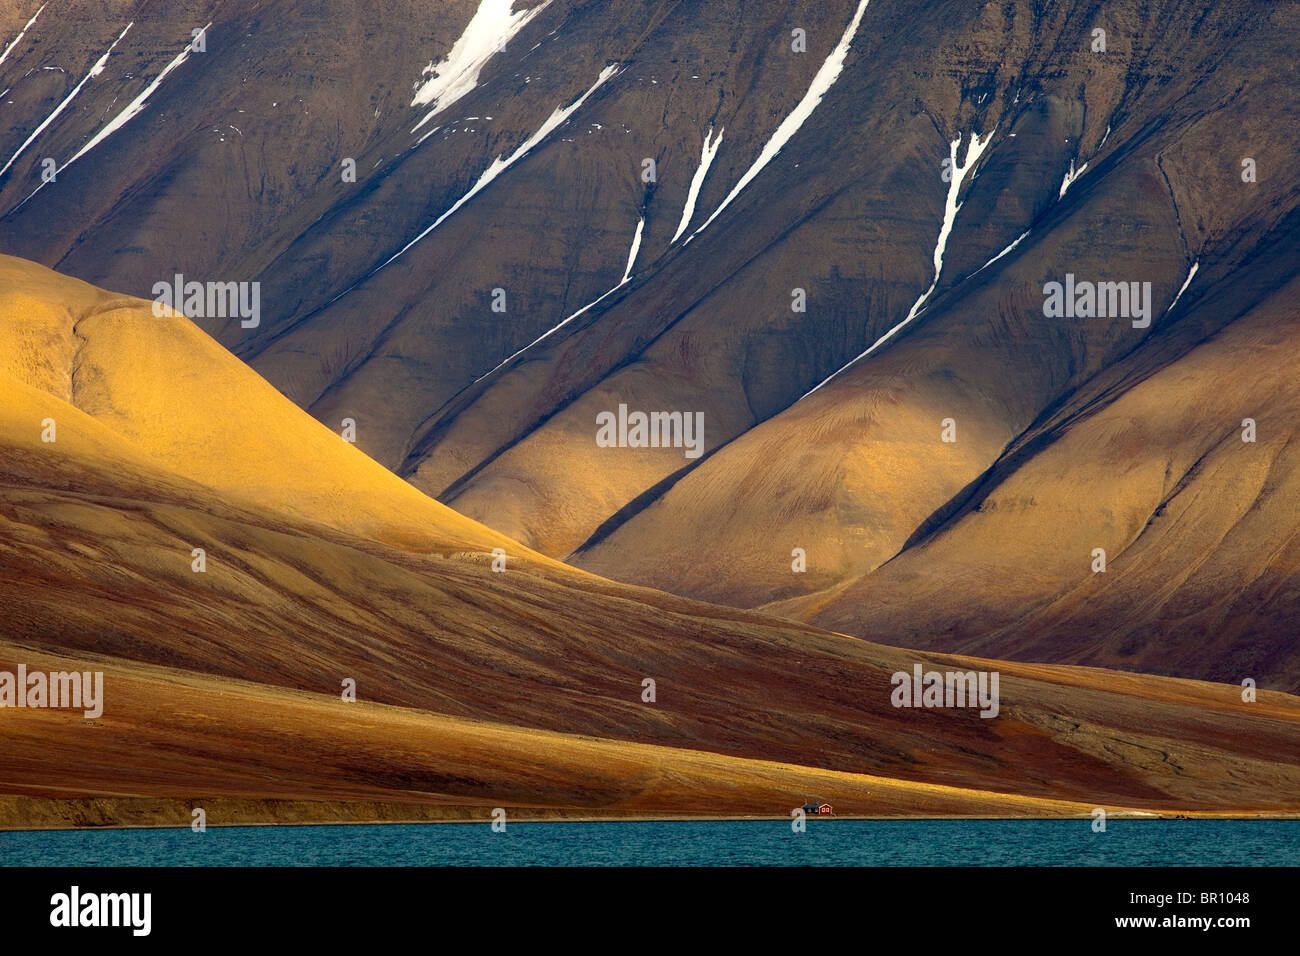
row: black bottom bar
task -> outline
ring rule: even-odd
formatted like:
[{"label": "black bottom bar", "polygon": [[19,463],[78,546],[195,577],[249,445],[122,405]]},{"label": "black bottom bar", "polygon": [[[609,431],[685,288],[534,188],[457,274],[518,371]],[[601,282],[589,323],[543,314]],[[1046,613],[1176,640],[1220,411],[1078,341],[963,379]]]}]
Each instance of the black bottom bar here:
[{"label": "black bottom bar", "polygon": [[[0,911],[7,943],[29,937],[122,940],[130,944],[264,942],[340,944],[414,940],[463,946],[465,934],[497,946],[517,940],[522,947],[561,937],[632,946],[754,938],[770,945],[789,935],[812,947],[838,931],[864,942],[897,932],[963,946],[981,938],[1006,943],[1108,938],[1185,943],[1194,937],[1222,946],[1273,936],[1295,925],[1294,870],[1262,868],[1032,869],[1025,868],[603,869],[15,868],[0,870]],[[74,886],[79,907],[76,920],[118,917],[118,927],[52,926],[52,918],[70,924]],[[103,898],[102,894],[148,894],[148,936],[134,934],[144,923],[144,896]]]}]

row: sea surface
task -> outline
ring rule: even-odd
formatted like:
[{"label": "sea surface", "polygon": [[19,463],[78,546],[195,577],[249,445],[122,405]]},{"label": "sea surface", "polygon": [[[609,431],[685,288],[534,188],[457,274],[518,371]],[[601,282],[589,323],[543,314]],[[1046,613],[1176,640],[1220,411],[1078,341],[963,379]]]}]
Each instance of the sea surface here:
[{"label": "sea surface", "polygon": [[0,832],[0,866],[293,866],[676,866],[1063,866],[1300,866],[1300,821],[1109,820],[1105,832],[1093,832],[1091,819],[1064,821],[900,821],[810,820],[804,833],[794,833],[787,821],[595,822],[508,823],[504,832],[494,832],[488,822],[462,824],[211,827],[201,834],[187,828],[84,831]]}]

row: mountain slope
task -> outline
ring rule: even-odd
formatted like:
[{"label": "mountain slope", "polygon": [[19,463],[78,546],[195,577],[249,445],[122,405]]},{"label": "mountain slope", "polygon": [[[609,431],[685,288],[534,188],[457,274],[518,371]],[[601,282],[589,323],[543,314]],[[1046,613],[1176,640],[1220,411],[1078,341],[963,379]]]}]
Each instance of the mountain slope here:
[{"label": "mountain slope", "polygon": [[[1016,405],[1042,364],[1029,360],[1021,338],[1001,362],[977,353],[935,362],[966,337],[929,325],[733,443],[575,559],[591,570],[712,600],[756,606],[869,638],[948,650],[1120,667],[1218,680],[1254,679],[1282,690],[1300,687],[1291,622],[1297,613],[1297,569],[1290,544],[1300,530],[1293,442],[1300,399],[1292,376],[1298,337],[1294,244],[1259,258],[1256,269],[1224,279],[1188,309],[1188,316],[1069,391],[1033,420]],[[952,309],[979,322],[996,307],[1005,335],[1017,313],[976,294]],[[807,551],[807,573],[792,572],[792,549]],[[1093,574],[1095,547],[1107,551],[1106,575]],[[957,441],[945,443],[943,421],[953,418]],[[998,428],[1019,415],[1023,431]],[[1249,418],[1256,440],[1241,440]]]},{"label": "mountain slope", "polygon": [[[1295,356],[1300,353],[1300,317],[1295,310],[1299,278],[1179,361],[1120,393],[1075,413],[1049,432],[1050,444],[1010,473],[988,481],[945,526],[873,574],[857,580],[830,599],[816,595],[794,600],[786,612],[852,633],[884,635],[910,645],[1043,657],[1054,646],[1053,659],[1237,681],[1247,677],[1292,690],[1300,685],[1291,624],[1300,612],[1300,513],[1300,476],[1296,424],[1300,419],[1300,394],[1294,387]],[[931,610],[924,630],[907,624],[918,602]],[[1105,574],[1092,572],[1094,547],[1107,553]]]},{"label": "mountain slope", "polygon": [[[0,64],[0,242],[6,250],[139,297],[172,278],[261,283],[261,321],[198,315],[194,320],[332,432],[355,420],[358,448],[432,498],[520,543],[512,546],[394,486],[358,455],[336,467],[365,470],[375,495],[295,485],[267,462],[316,458],[232,418],[261,452],[235,481],[214,461],[201,479],[347,533],[426,550],[487,552],[497,541],[529,567],[551,557],[613,579],[780,614],[877,640],[1040,661],[1092,663],[1297,690],[1293,563],[1286,545],[1298,526],[1291,469],[1285,291],[1297,277],[1296,88],[1300,7],[1239,0],[983,3],[960,0],[797,0],[768,4],[549,0],[516,4],[387,0],[373,4],[231,1],[157,7],[9,0],[0,9],[8,53]],[[619,408],[704,416],[700,458],[679,447],[601,447],[596,423]],[[1151,283],[1143,315],[1045,315],[1046,285],[1079,281]],[[1203,471],[1191,466],[1246,416],[1266,423],[1237,487],[1224,444]],[[1213,343],[1268,343],[1261,321],[1285,337],[1234,363],[1213,358]],[[1123,430],[1108,408],[1131,408],[1177,434]],[[1155,412],[1187,395],[1205,407],[1183,418]],[[1093,547],[1105,547],[1112,564],[1100,580],[1089,569]],[[167,433],[160,452],[194,454],[183,433]],[[151,356],[186,344],[163,336],[147,340]],[[133,413],[151,421],[161,407],[137,395]],[[1003,500],[996,522],[971,517]]]},{"label": "mountain slope", "polygon": [[[1295,698],[1266,692],[1247,705],[1236,688],[1086,670],[920,655],[757,614],[717,607],[614,583],[527,556],[496,574],[486,554],[458,551],[462,529],[479,548],[500,539],[444,517],[422,540],[363,511],[352,528],[307,478],[290,479],[275,502],[240,492],[261,445],[236,440],[222,416],[145,414],[182,398],[177,385],[226,382],[234,395],[251,392],[246,369],[177,318],[153,318],[146,304],[94,291],[35,266],[7,259],[0,313],[10,354],[50,357],[0,372],[6,398],[0,432],[0,664],[105,670],[105,724],[83,725],[80,714],[61,710],[11,711],[3,726],[6,792],[38,796],[194,797],[353,800],[697,810],[728,788],[735,806],[754,812],[819,780],[863,812],[1068,812],[1035,801],[1089,802],[1142,809],[1289,810],[1300,769]],[[914,710],[891,705],[891,675],[915,666],[1001,671],[1000,711],[991,720],[970,709]],[[320,431],[344,464],[329,465],[343,494],[368,473],[340,443],[269,390],[256,409],[263,426],[307,448]],[[350,678],[360,701],[403,711],[358,707],[356,721],[321,738],[320,722]],[[144,347],[163,333],[185,338],[189,364],[154,364]],[[628,763],[631,783],[597,787],[585,762],[601,758]],[[450,783],[473,751],[495,736],[501,751],[476,778]],[[700,782],[654,786],[636,798],[647,761]],[[103,760],[71,775],[64,755],[90,742]],[[185,456],[167,458],[181,436],[206,451],[184,475]],[[376,761],[367,758],[406,735],[426,742]],[[85,340],[62,353],[49,342],[68,329]],[[184,735],[161,754],[155,739],[159,726]],[[339,783],[326,785],[320,767],[346,766]],[[39,441],[43,421],[56,419],[57,441]],[[294,747],[267,733],[272,726],[292,728]],[[206,571],[193,571],[191,548],[206,549]],[[547,733],[599,738],[589,743],[560,741]],[[510,777],[520,764],[538,768],[531,778]],[[656,700],[643,700],[645,678],[655,680]],[[934,785],[967,791],[939,800]],[[93,417],[65,400],[68,395],[95,408]],[[626,749],[635,744],[672,749],[670,754]],[[891,784],[825,774],[889,777]],[[115,777],[111,755],[129,752]],[[753,760],[798,766],[752,767]]]}]

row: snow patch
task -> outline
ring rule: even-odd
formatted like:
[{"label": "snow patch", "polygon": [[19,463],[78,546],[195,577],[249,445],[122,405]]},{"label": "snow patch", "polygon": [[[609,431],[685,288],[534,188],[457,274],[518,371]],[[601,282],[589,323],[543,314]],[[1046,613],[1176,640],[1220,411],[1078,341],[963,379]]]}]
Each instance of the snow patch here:
[{"label": "snow patch", "polygon": [[996,127],[984,138],[973,132],[968,146],[964,163],[959,163],[957,155],[961,140],[961,136],[950,143],[951,175],[945,206],[945,212],[933,256],[935,275],[930,287],[917,299],[906,317],[883,335],[865,351],[828,377],[804,395],[801,400],[819,389],[840,374],[879,348],[923,311],[924,305],[937,286],[941,273],[946,244],[953,228],[958,213],[964,204],[959,201],[961,186],[991,142]]},{"label": "snow patch", "polygon": [[1081,177],[1088,167],[1088,163],[1085,162],[1076,172],[1074,161],[1071,160],[1069,168],[1059,189],[1058,200],[1064,197],[1068,189],[1074,181]]},{"label": "snow patch", "polygon": [[418,87],[410,106],[433,106],[411,131],[416,132],[436,115],[470,92],[477,86],[480,73],[492,57],[505,49],[506,44],[536,16],[551,4],[548,0],[531,9],[511,12],[515,0],[481,0],[475,13],[441,64],[430,63],[424,70],[425,81]]},{"label": "snow patch", "polygon": [[573,103],[567,107],[557,108],[541,127],[507,158],[497,157],[471,189],[431,225],[379,267],[383,268],[399,257],[440,225],[474,196],[488,185],[503,172],[534,148],[579,109],[589,96],[618,71],[618,64],[612,64],[603,70],[594,84]]},{"label": "snow patch", "polygon": [[1191,283],[1199,268],[1199,259],[1191,267],[1185,281],[1172,301],[1165,314],[1168,315],[1173,309]]},{"label": "snow patch", "polygon": [[1004,257],[1020,244],[1021,241],[1029,235],[1029,230],[1027,230],[1000,252],[989,260],[975,272],[972,276],[977,275],[990,265]]},{"label": "snow patch", "polygon": [[592,86],[568,107],[557,108],[542,126],[507,158],[497,157],[471,188],[433,223],[382,264],[334,297],[327,305],[339,300],[365,280],[389,265],[433,231],[518,160],[528,153],[579,109],[590,96],[611,77],[618,72],[619,66],[616,62],[606,67]]},{"label": "snow patch", "polygon": [[15,38],[4,50],[0,55],[0,64],[3,64],[14,47],[20,42],[27,31],[35,22],[47,4],[43,3],[30,20],[25,25]]},{"label": "snow patch", "polygon": [[475,384],[491,376],[501,368],[566,325],[598,304],[622,286],[625,282],[621,282],[596,299],[586,305],[534,340],[517,351],[475,380]]},{"label": "snow patch", "polygon": [[850,47],[870,0],[860,0],[855,13],[837,45],[820,68],[804,97],[791,113],[784,119],[755,161],[728,195],[701,227],[692,234],[692,238],[709,226],[780,151],[791,139],[820,103],[839,76]]},{"label": "snow patch", "polygon": [[[59,170],[60,172],[76,161],[123,126],[144,109],[150,96],[156,91],[167,76],[187,60],[191,52],[191,47],[188,42],[184,48],[143,91],[106,126]],[[209,22],[203,29],[204,33],[213,25]]]},{"label": "snow patch", "polygon": [[112,50],[133,26],[133,20],[124,29],[86,75],[73,89],[69,94],[55,109],[36,129],[18,149],[0,171],[0,176],[5,173],[32,142],[44,131],[78,94],[88,81],[102,74]]},{"label": "snow patch", "polygon": [[622,279],[619,284],[621,285],[626,283],[632,278],[632,271],[641,244],[643,231],[645,223],[644,217],[641,217],[636,228],[625,271]]},{"label": "snow patch", "polygon": [[[169,74],[187,60],[192,48],[188,42],[182,52],[169,63],[154,81],[68,161],[56,170],[56,174],[61,173],[80,158],[123,126],[146,107],[148,98],[153,94]],[[14,209],[20,208],[47,185],[44,181]],[[204,33],[211,25],[210,21],[203,29]]]},{"label": "snow patch", "polygon": [[619,283],[569,316],[534,340],[521,348],[475,380],[475,384],[484,380],[525,352],[597,305],[627,283],[632,277],[632,268],[640,247],[644,222],[644,216],[639,221],[635,232],[624,276]]},{"label": "snow patch", "polygon": [[679,226],[669,243],[675,243],[686,230],[694,213],[699,193],[711,165],[722,142],[725,129],[719,130],[717,140],[712,142],[713,129],[711,126],[703,141],[700,163],[691,181]]},{"label": "snow patch", "polygon": [[904,322],[888,333],[885,338],[919,314],[928,298],[937,286],[941,273],[944,254],[957,215],[963,204],[959,200],[961,186],[991,142],[993,131],[982,140],[974,131],[967,149],[965,164],[958,164],[957,153],[961,140],[960,136],[950,144],[950,153],[952,173],[946,200],[944,217],[933,256],[935,276],[931,285],[916,301]]}]

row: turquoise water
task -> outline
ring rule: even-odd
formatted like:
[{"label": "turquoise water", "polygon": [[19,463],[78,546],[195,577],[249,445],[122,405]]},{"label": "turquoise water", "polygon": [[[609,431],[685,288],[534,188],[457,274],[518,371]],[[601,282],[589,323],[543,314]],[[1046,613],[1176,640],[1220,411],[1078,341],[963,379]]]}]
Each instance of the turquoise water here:
[{"label": "turquoise water", "polygon": [[1093,833],[1090,819],[1067,821],[894,821],[814,820],[798,835],[787,821],[538,823],[508,823],[505,832],[493,832],[488,824],[378,825],[210,828],[200,835],[185,829],[0,833],[0,866],[183,865],[218,866],[307,865],[321,866],[540,865],[589,866],[660,865],[770,866],[781,865],[928,866],[940,865],[1121,866],[1300,866],[1300,821],[1108,821],[1106,833]]}]

